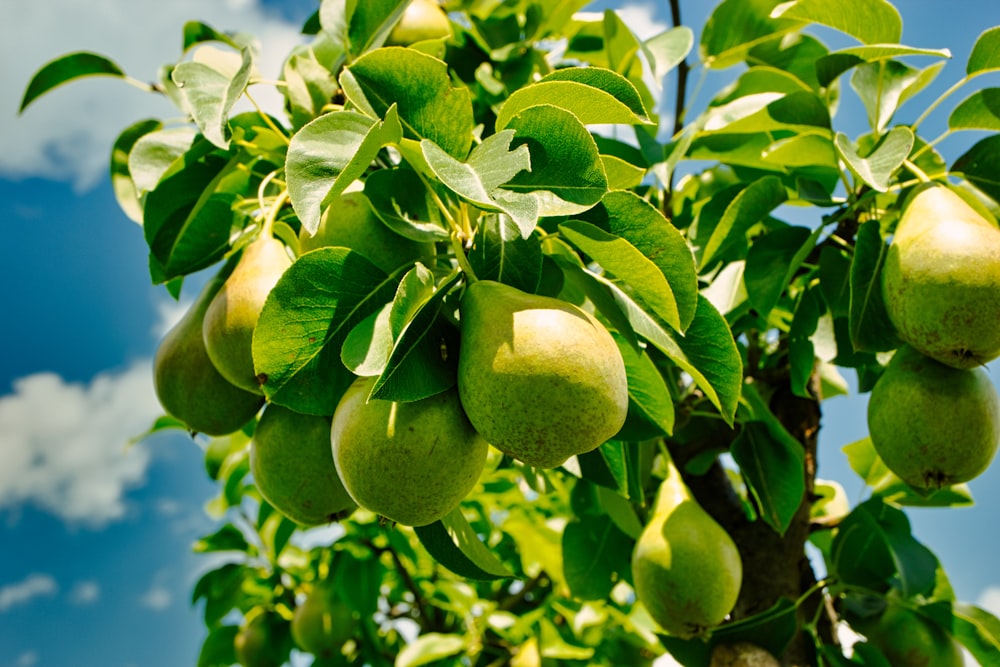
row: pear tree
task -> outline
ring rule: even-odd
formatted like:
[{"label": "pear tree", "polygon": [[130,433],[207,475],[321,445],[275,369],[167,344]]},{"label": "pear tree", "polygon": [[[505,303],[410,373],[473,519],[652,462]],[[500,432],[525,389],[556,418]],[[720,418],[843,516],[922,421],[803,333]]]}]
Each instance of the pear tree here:
[{"label": "pear tree", "polygon": [[[588,0],[321,0],[274,80],[260,75],[254,39],[192,20],[157,81],[143,84],[100,53],[76,52],[51,60],[27,84],[20,111],[57,86],[92,75],[115,77],[175,103],[178,119],[136,119],[110,147],[110,177],[119,203],[147,242],[150,279],[174,297],[201,295],[157,351],[153,377],[165,413],[152,430],[181,429],[198,444],[218,493],[206,509],[219,525],[193,545],[197,552],[227,554],[192,590],[206,628],[198,667],[235,665],[649,665],[664,656],[686,667],[743,665],[907,667],[962,664],[964,650],[983,666],[1000,665],[1000,619],[957,597],[936,554],[910,527],[910,512],[971,505],[970,482],[992,464],[1000,436],[998,394],[981,367],[1000,354],[1000,93],[979,77],[1000,70],[1000,27],[985,26],[964,64],[943,44],[903,44],[901,13],[887,0],[721,0],[698,35],[684,23],[681,0],[669,1],[673,27],[641,39],[615,10],[588,11]],[[817,468],[823,401],[852,392],[869,394],[869,437],[839,446],[866,492],[855,504]],[[943,136],[926,135],[930,117],[947,125]],[[263,90],[282,100],[274,109],[257,104]],[[952,150],[954,135],[972,136],[965,149]]]}]

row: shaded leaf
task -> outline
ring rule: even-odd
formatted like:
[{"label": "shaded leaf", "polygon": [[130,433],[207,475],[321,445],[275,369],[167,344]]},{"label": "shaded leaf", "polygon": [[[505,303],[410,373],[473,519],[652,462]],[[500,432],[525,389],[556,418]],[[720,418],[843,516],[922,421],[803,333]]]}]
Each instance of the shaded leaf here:
[{"label": "shaded leaf", "polygon": [[715,256],[724,248],[732,237],[744,235],[751,226],[760,221],[778,206],[787,201],[787,193],[779,178],[775,176],[766,176],[753,182],[741,190],[730,201],[702,251],[700,265],[702,269],[710,265]]},{"label": "shaded leaf", "polygon": [[413,528],[416,534],[422,544],[436,561],[454,573],[466,578],[477,580],[488,580],[513,577],[513,573],[501,562],[497,559],[493,552],[482,543],[462,513],[460,508],[456,508],[442,519],[426,526]]},{"label": "shaded leaf", "polygon": [[431,199],[431,194],[420,177],[414,170],[407,167],[396,167],[389,169],[381,169],[373,172],[365,180],[364,192],[368,198],[375,213],[390,229],[407,238],[420,242],[433,242],[449,239],[449,232],[437,207]]},{"label": "shaded leaf", "polygon": [[808,254],[815,245],[818,234],[803,227],[787,226],[778,228],[755,240],[747,253],[744,280],[749,300],[761,316],[766,318],[778,302],[782,294]]},{"label": "shaded leaf", "polygon": [[628,565],[629,561],[626,555],[630,550],[632,541],[618,529],[608,515],[596,515],[569,522],[563,530],[562,543],[564,576],[574,596],[583,600],[601,600],[607,597],[617,581],[617,571],[619,567]]},{"label": "shaded leaf", "polygon": [[128,217],[135,222],[142,224],[142,207],[139,197],[139,193],[129,166],[130,153],[137,142],[146,135],[158,130],[163,126],[159,120],[149,119],[134,123],[121,132],[115,141],[112,149],[110,163],[110,171],[111,183],[119,206]]},{"label": "shaded leaf", "polygon": [[634,348],[620,333],[612,332],[624,359],[627,378],[628,391],[630,402],[629,409],[637,411],[649,422],[654,425],[661,431],[661,435],[672,435],[674,426],[675,414],[674,405],[664,378],[645,350]]},{"label": "shaded leaf", "polygon": [[962,174],[965,179],[988,195],[995,201],[1000,202],[1000,135],[995,134],[986,137],[975,144],[953,163],[951,170]]},{"label": "shaded leaf", "polygon": [[101,55],[89,52],[75,52],[60,57],[47,63],[34,74],[26,89],[21,101],[18,113],[22,113],[31,103],[42,95],[56,87],[78,78],[89,76],[102,75],[125,78],[125,73],[115,62]]},{"label": "shaded leaf", "polygon": [[537,236],[522,237],[519,229],[513,221],[499,214],[481,217],[472,245],[467,254],[468,259],[477,278],[481,280],[491,280],[509,285],[531,294],[536,292],[542,276],[542,254],[540,242]]},{"label": "shaded leaf", "polygon": [[901,345],[886,310],[881,284],[881,272],[888,246],[884,240],[877,220],[871,220],[861,225],[856,236],[855,252],[850,275],[850,327],[851,339],[855,350],[873,352],[893,350]]},{"label": "shaded leaf", "polygon": [[200,553],[227,551],[241,551],[245,552],[249,550],[249,545],[242,532],[231,523],[227,523],[214,533],[202,537],[195,541],[192,548],[195,552]]}]

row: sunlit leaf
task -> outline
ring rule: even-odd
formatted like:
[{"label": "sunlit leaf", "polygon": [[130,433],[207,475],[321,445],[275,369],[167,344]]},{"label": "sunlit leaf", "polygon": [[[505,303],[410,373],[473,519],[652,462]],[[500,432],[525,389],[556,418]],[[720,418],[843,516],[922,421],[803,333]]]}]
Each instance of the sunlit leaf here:
[{"label": "sunlit leaf", "polygon": [[89,52],[75,52],[60,57],[49,62],[36,72],[29,83],[22,98],[19,108],[19,113],[23,112],[32,102],[50,90],[63,84],[82,77],[102,75],[125,78],[125,73],[115,62],[101,55]]},{"label": "sunlit leaf", "polygon": [[1000,25],[984,31],[977,39],[969,56],[966,69],[967,75],[971,76],[1000,69]]},{"label": "sunlit leaf", "polygon": [[902,35],[902,20],[897,9],[885,0],[843,0],[833,3],[822,0],[795,0],[781,4],[772,12],[772,16],[825,25],[831,27],[854,37],[864,44],[896,44]]},{"label": "sunlit leaf", "polygon": [[846,135],[838,132],[834,143],[840,155],[855,175],[878,192],[886,192],[893,176],[910,153],[914,144],[914,135],[912,130],[905,126],[896,126],[886,133],[872,152],[866,157],[861,157],[856,147]]},{"label": "sunlit leaf", "polygon": [[[250,48],[244,48],[239,56],[229,53],[218,52],[210,47],[203,47],[196,53],[195,60],[177,64],[172,73],[172,79],[179,88],[189,110],[203,135],[215,145],[225,149],[229,147],[228,119],[229,113],[235,103],[243,94],[251,75],[253,64],[252,54]],[[200,57],[204,53],[209,53],[209,57]]]},{"label": "sunlit leaf", "polygon": [[485,580],[512,577],[513,573],[482,543],[459,509],[454,509],[442,519],[429,525],[413,528],[421,543],[438,563],[459,575],[470,579]]}]

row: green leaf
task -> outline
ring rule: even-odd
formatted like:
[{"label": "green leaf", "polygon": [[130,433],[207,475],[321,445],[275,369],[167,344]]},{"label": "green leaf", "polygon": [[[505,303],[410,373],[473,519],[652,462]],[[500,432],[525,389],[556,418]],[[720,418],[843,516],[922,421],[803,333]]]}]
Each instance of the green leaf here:
[{"label": "green leaf", "polygon": [[808,254],[815,245],[818,234],[803,227],[787,226],[778,228],[754,240],[747,254],[744,277],[748,297],[752,305],[762,317],[766,318],[777,304],[782,294]]},{"label": "green leaf", "polygon": [[926,507],[949,507],[968,506],[974,503],[967,483],[944,488],[928,493],[918,492],[903,481],[888,468],[879,456],[872,443],[869,436],[843,447],[850,466],[872,490],[873,494],[881,497],[891,503],[903,506]]},{"label": "green leaf", "polygon": [[368,0],[353,5],[348,34],[350,50],[353,55],[358,55],[382,45],[395,24],[402,15],[409,3],[405,0]]},{"label": "green leaf", "polygon": [[955,603],[952,608],[954,619],[952,627],[952,634],[972,655],[982,667],[997,667],[1000,663],[1000,621],[992,614],[979,607],[963,603]]},{"label": "green leaf", "polygon": [[439,521],[413,529],[424,547],[438,563],[458,575],[469,579],[480,580],[489,580],[514,577],[513,573],[481,541],[462,513],[460,508],[456,508]]},{"label": "green leaf", "polygon": [[396,658],[395,667],[415,667],[432,663],[456,654],[465,649],[466,641],[463,636],[451,634],[444,634],[431,632],[420,636],[405,646]]},{"label": "green leaf", "polygon": [[528,196],[517,196],[513,193],[498,189],[520,172],[532,170],[528,147],[522,144],[511,152],[510,146],[514,133],[511,129],[489,137],[473,149],[466,162],[456,160],[435,144],[427,140],[421,141],[421,151],[428,165],[440,181],[459,196],[482,209],[506,213],[516,223],[524,239],[529,236],[537,223],[538,215],[537,201]]},{"label": "green leaf", "polygon": [[834,142],[838,152],[854,174],[878,192],[886,192],[893,176],[912,150],[915,139],[912,129],[905,126],[897,126],[884,135],[871,153],[865,159],[859,155],[856,147],[845,134],[838,132]]},{"label": "green leaf", "polygon": [[391,229],[404,237],[420,242],[434,242],[448,239],[450,235],[445,222],[441,220],[440,211],[431,198],[431,194],[420,177],[414,170],[407,167],[397,167],[389,169],[381,169],[369,174],[365,181],[364,192],[377,216]]},{"label": "green leaf", "polygon": [[685,60],[693,48],[695,37],[693,31],[687,26],[681,25],[666,30],[646,40],[641,46],[647,60],[651,63],[653,78],[661,82],[667,74]]},{"label": "green leaf", "polygon": [[345,69],[340,78],[341,84],[348,99],[362,111],[373,118],[383,118],[391,106],[395,105],[406,137],[418,140],[427,139],[458,160],[465,159],[471,145],[473,124],[472,107],[469,89],[453,87],[445,62],[415,50],[401,47],[387,47],[366,53]]},{"label": "green leaf", "polygon": [[234,54],[218,51],[210,47],[204,47],[196,53],[194,61],[180,63],[174,69],[171,75],[173,81],[178,87],[195,122],[205,137],[215,145],[224,149],[229,147],[228,119],[229,113],[236,101],[242,96],[250,77],[253,65],[252,54],[250,48],[243,48],[238,59]]},{"label": "green leaf", "polygon": [[660,435],[672,435],[675,421],[675,411],[668,387],[662,375],[646,351],[632,346],[620,333],[612,332],[624,360],[627,377],[628,393],[630,401],[629,410],[638,412],[650,423],[661,431]]},{"label": "green leaf", "polygon": [[787,201],[787,193],[779,178],[775,176],[766,176],[756,180],[744,188],[734,197],[730,199],[721,218],[714,228],[702,252],[700,265],[702,269],[710,265],[712,261],[734,238],[743,236],[750,227],[764,219],[773,209]]},{"label": "green leaf", "polygon": [[306,414],[332,415],[343,392],[355,378],[341,363],[341,349],[348,334],[356,325],[393,298],[396,283],[361,254],[339,247],[325,247],[306,253],[288,268],[268,296],[256,327],[253,343],[253,356],[257,373],[266,378],[262,385],[268,400]]},{"label": "green leaf", "polygon": [[763,519],[780,535],[784,535],[802,502],[805,490],[804,475],[804,452],[802,446],[793,438],[775,437],[766,422],[751,421],[744,423],[742,430],[730,449],[734,459],[740,468]]},{"label": "green leaf", "polygon": [[936,573],[939,566],[937,558],[912,536],[909,521],[903,512],[886,504],[881,498],[875,497],[859,505],[844,519],[834,540],[832,550],[832,569],[843,582],[868,588],[874,591],[886,591],[890,585],[896,586],[905,597],[930,594],[936,584]]},{"label": "green leaf", "polygon": [[901,102],[904,93],[919,77],[921,71],[894,60],[866,64],[856,68],[851,78],[851,84],[866,108],[870,127],[877,133],[881,133],[889,123]]},{"label": "green leaf", "polygon": [[584,600],[604,600],[618,581],[617,572],[623,566],[627,567],[629,562],[627,555],[631,551],[632,541],[618,529],[608,515],[586,516],[568,523],[563,530],[562,543],[564,576],[574,597]]},{"label": "green leaf", "polygon": [[110,178],[117,202],[128,217],[135,222],[142,224],[142,207],[137,186],[134,181],[129,165],[130,154],[136,143],[146,135],[162,128],[162,123],[154,119],[148,119],[133,124],[121,132],[115,141],[112,149],[110,163]]},{"label": "green leaf", "polygon": [[286,84],[284,93],[288,101],[288,107],[294,127],[301,127],[320,115],[324,107],[335,95],[338,89],[338,83],[329,69],[316,60],[315,54],[311,52],[307,55],[293,55],[285,64],[283,70],[283,78]]},{"label": "green leaf", "polygon": [[175,162],[180,157],[190,149],[196,137],[195,129],[188,127],[177,127],[148,132],[136,141],[127,156],[127,168],[135,187],[138,192],[143,194],[154,189],[162,177]]},{"label": "green leaf", "polygon": [[614,71],[598,67],[558,69],[539,80],[512,93],[500,109],[496,122],[496,130],[504,130],[512,118],[531,106],[551,105],[572,113],[583,124],[647,124],[651,123],[639,93],[629,80]]},{"label": "green leaf", "polygon": [[370,398],[397,401],[415,401],[435,395],[453,386],[456,380],[459,343],[458,332],[445,315],[446,300],[452,288],[462,276],[456,271],[451,278],[447,280],[422,304],[405,324],[396,339],[384,369],[372,389]]},{"label": "green leaf", "polygon": [[204,536],[195,541],[192,548],[197,553],[202,553],[224,551],[248,551],[249,545],[242,532],[231,523],[226,523],[219,530],[212,534]]},{"label": "green leaf", "polygon": [[700,50],[702,60],[707,67],[718,69],[729,67],[743,60],[750,49],[770,38],[776,38],[799,27],[799,21],[773,18],[772,12],[783,0],[725,0],[714,9],[702,32]]},{"label": "green leaf", "polygon": [[243,598],[242,586],[245,579],[251,577],[251,570],[244,565],[239,563],[227,563],[204,574],[195,585],[192,594],[192,604],[196,604],[201,598],[205,600],[204,618],[205,624],[210,629],[216,627],[223,617],[236,607]]},{"label": "green leaf", "polygon": [[977,130],[1000,131],[1000,88],[986,88],[975,93],[964,100],[953,110],[948,120],[949,128],[953,130]]},{"label": "green leaf", "polygon": [[542,254],[540,242],[536,234],[525,239],[521,236],[520,231],[513,221],[503,216],[491,215],[481,217],[471,248],[466,255],[477,278],[481,280],[491,280],[507,284],[532,294],[536,292],[542,277]]},{"label": "green leaf", "polygon": [[229,667],[237,662],[234,642],[240,627],[234,625],[225,625],[210,629],[200,649],[197,667]]},{"label": "green leaf", "polygon": [[625,239],[606,232],[587,222],[573,220],[559,225],[560,234],[621,281],[629,286],[634,297],[641,302],[645,309],[659,317],[667,324],[677,330],[681,329],[680,317],[672,290],[663,273],[634,246]]},{"label": "green leaf", "polygon": [[988,195],[995,201],[1000,202],[1000,135],[994,134],[980,140],[954,162],[951,170],[962,174],[965,179]]},{"label": "green leaf", "polygon": [[877,220],[871,220],[861,225],[856,236],[855,252],[850,275],[850,326],[851,338],[855,350],[873,352],[893,350],[901,345],[886,310],[881,284],[881,272],[888,246],[884,240]]},{"label": "green leaf", "polygon": [[25,91],[18,112],[22,113],[33,101],[54,88],[78,78],[97,75],[103,75],[121,78],[126,78],[124,71],[114,62],[103,56],[89,52],[75,52],[60,57],[47,63],[34,74]]},{"label": "green leaf", "polygon": [[970,54],[967,64],[966,70],[968,77],[986,72],[1000,69],[1000,25],[984,31],[977,39]]},{"label": "green leaf", "polygon": [[[850,47],[827,54],[817,59],[815,64],[818,81],[824,86],[828,86],[843,73],[852,68],[869,63],[877,63],[884,62],[897,57],[921,55],[942,58],[951,58],[951,52],[947,49],[932,49],[918,48],[895,44],[878,44],[878,45]],[[935,67],[930,73],[931,77],[939,71]]]},{"label": "green leaf", "polygon": [[224,33],[219,32],[207,24],[197,21],[187,21],[183,27],[183,32],[182,49],[186,52],[192,47],[201,43],[214,41],[219,42],[238,50],[243,46],[232,37]]},{"label": "green leaf", "polygon": [[607,191],[607,180],[595,141],[585,127],[570,113],[556,107],[545,105],[526,109],[510,120],[508,127],[515,130],[514,145],[526,144],[531,154],[532,172],[521,172],[505,185],[505,189],[520,193],[530,193],[538,202],[540,216],[572,215],[587,210],[600,201]]},{"label": "green leaf", "polygon": [[831,27],[854,37],[864,44],[896,44],[902,36],[902,20],[898,11],[894,6],[885,0],[843,0],[833,3],[822,0],[798,0],[781,4],[772,12],[772,16],[812,23],[817,23]]},{"label": "green leaf", "polygon": [[378,121],[353,111],[336,111],[320,117],[309,123],[293,136],[288,149],[286,175],[291,203],[303,226],[313,235],[318,230],[323,208],[364,172],[382,147],[399,141],[403,133],[395,108],[388,108],[384,121]]},{"label": "green leaf", "polygon": [[711,108],[706,112],[702,134],[717,133],[736,134],[740,135],[758,133],[786,132],[790,131],[827,134],[832,124],[827,104],[812,91],[799,90],[791,93],[765,92],[747,95],[720,106]]}]

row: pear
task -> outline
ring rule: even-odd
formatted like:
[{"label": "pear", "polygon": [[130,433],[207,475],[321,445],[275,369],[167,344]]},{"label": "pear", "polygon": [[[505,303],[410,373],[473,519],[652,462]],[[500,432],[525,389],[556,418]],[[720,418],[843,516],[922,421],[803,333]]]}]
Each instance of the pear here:
[{"label": "pear", "polygon": [[215,436],[231,433],[241,428],[256,414],[263,402],[262,397],[234,386],[220,374],[208,357],[202,333],[203,318],[211,301],[222,286],[226,276],[223,271],[207,282],[197,299],[185,314],[164,337],[158,347],[153,362],[153,375],[155,391],[162,406],[167,413],[185,423],[189,430]]},{"label": "pear", "polygon": [[263,497],[280,512],[296,523],[306,526],[327,524],[350,515],[357,508],[338,477],[330,447],[330,418],[297,413],[285,407],[271,403],[267,406],[258,422],[250,448],[250,468],[258,489]]},{"label": "pear", "polygon": [[251,349],[253,332],[267,296],[291,262],[284,244],[266,233],[245,247],[239,262],[218,293],[212,300],[204,316],[203,333],[208,354],[214,365],[227,380],[239,387],[259,394],[263,394],[255,372]]},{"label": "pear", "polygon": [[280,667],[284,661],[280,653],[279,644],[276,640],[277,626],[281,621],[280,617],[273,611],[265,611],[254,616],[246,621],[239,629],[234,638],[234,646],[237,662],[245,667]]},{"label": "pear", "polygon": [[667,633],[681,638],[702,637],[722,622],[735,606],[742,583],[742,561],[736,545],[724,529],[694,500],[673,463],[668,461],[668,475],[660,485],[651,517],[635,546],[632,556],[632,571],[635,593],[653,618]]},{"label": "pear", "polygon": [[339,196],[324,210],[317,232],[312,236],[303,228],[299,233],[300,254],[322,247],[335,246],[346,247],[361,253],[388,274],[406,264],[412,264],[416,259],[435,255],[434,243],[421,243],[396,234],[378,218],[370,206],[367,196],[361,192],[349,192]]},{"label": "pear", "polygon": [[436,0],[413,0],[407,7],[399,21],[394,27],[384,43],[388,46],[406,46],[424,40],[451,37],[453,32],[447,15]]},{"label": "pear", "polygon": [[709,667],[782,667],[775,657],[765,649],[746,641],[738,641],[730,644],[721,643],[714,646],[711,653]]},{"label": "pear", "polygon": [[1000,441],[1000,402],[995,388],[986,372],[979,368],[964,370],[945,365],[922,355],[909,345],[897,351],[871,392],[868,409],[868,425],[873,446],[888,468],[911,486],[922,489],[935,489],[971,480],[986,469],[994,457]]},{"label": "pear", "polygon": [[489,443],[512,457],[537,468],[556,468],[570,457],[593,450],[622,429],[628,410],[627,382],[623,358],[611,335],[593,316],[574,305],[555,298],[530,294],[497,282],[482,280],[470,284],[461,299],[461,343],[458,368],[458,387],[463,406],[473,425]]},{"label": "pear", "polygon": [[961,667],[965,664],[962,651],[955,640],[939,626],[923,615],[899,605],[890,604],[882,614],[874,621],[858,624],[858,629],[862,631],[870,642],[883,653],[892,667]]},{"label": "pear", "polygon": [[291,623],[291,634],[297,646],[301,649],[322,658],[329,658],[336,654],[345,643],[353,637],[357,622],[349,605],[337,598],[334,590],[328,585],[319,585],[311,590],[300,605],[296,607]]},{"label": "pear", "polygon": [[957,368],[969,368],[982,365],[1000,355],[1000,230],[946,186],[934,184],[926,186],[910,197],[898,224],[883,267],[882,285],[887,312],[901,339],[926,355]]},{"label": "pear", "polygon": [[430,524],[454,509],[476,484],[485,465],[488,446],[468,421],[454,388],[430,397],[412,402],[396,402],[367,398],[376,380],[372,377],[356,379],[340,401],[333,418],[330,439],[337,470],[348,492],[358,505],[400,524],[418,526]]}]

